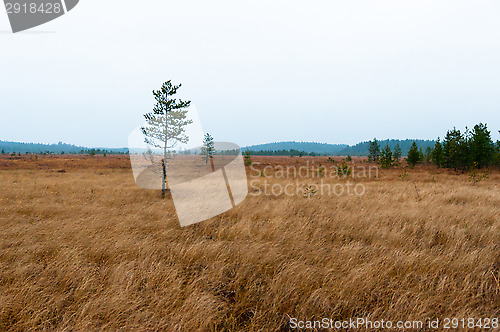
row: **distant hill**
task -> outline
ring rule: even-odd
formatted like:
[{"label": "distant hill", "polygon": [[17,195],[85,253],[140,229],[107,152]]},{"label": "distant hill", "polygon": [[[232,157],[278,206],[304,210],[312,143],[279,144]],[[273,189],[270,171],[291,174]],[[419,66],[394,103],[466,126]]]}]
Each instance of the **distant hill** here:
[{"label": "distant hill", "polygon": [[349,146],[345,144],[331,144],[325,143],[307,142],[303,142],[287,141],[285,142],[278,142],[263,144],[249,146],[242,148],[242,151],[250,150],[255,152],[260,151],[298,151],[306,153],[325,154],[336,154]]},{"label": "distant hill", "polygon": [[128,153],[128,149],[124,148],[90,148],[73,145],[60,142],[56,144],[28,143],[14,142],[4,141],[0,141],[0,152],[7,153],[44,153],[59,154],[63,153],[68,154],[84,154],[89,153],[93,150],[99,153],[105,152],[109,154],[117,153]]}]

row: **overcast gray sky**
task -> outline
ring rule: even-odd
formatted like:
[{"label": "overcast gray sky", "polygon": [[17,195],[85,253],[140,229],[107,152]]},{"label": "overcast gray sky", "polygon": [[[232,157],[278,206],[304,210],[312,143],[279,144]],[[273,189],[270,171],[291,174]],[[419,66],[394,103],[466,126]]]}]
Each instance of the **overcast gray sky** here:
[{"label": "overcast gray sky", "polygon": [[81,0],[78,6],[62,17],[24,33],[12,34],[5,10],[0,12],[0,140],[39,142],[67,142],[80,145],[117,147],[126,146],[129,133],[143,122],[142,114],[151,111],[154,101],[151,91],[169,79],[184,84],[180,94],[195,104],[205,129],[220,141],[231,141],[242,146],[274,141],[290,140],[353,144],[373,138],[414,138],[433,139],[455,126],[461,128],[485,121],[497,140],[500,127],[500,2],[496,0],[459,0],[285,1],[259,0],[229,1],[185,0],[181,1]]}]

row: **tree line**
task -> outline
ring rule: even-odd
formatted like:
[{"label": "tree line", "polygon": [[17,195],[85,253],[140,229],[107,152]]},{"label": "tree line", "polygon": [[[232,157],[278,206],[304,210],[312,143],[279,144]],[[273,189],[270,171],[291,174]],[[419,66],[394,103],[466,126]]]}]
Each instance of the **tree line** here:
[{"label": "tree line", "polygon": [[255,151],[247,149],[244,151],[249,151],[252,155],[261,156],[292,156],[290,157],[299,156],[299,157],[306,156],[315,156],[328,155],[326,154],[321,154],[313,152],[309,152],[300,151],[295,149],[283,150],[263,150]]},{"label": "tree line", "polygon": [[39,154],[43,155],[58,154],[128,154],[128,148],[89,148],[77,146],[60,142],[56,144],[28,143],[14,142],[0,141],[0,154]]},{"label": "tree line", "polygon": [[[388,139],[384,140],[377,141],[380,149],[381,149],[387,145],[393,150],[397,147],[402,150],[402,156],[406,156],[409,150],[414,142],[420,148],[421,146],[424,151],[428,147],[433,147],[435,143],[435,140],[411,139],[397,140],[399,139]],[[370,147],[372,141],[365,141],[352,146],[350,146],[340,151],[337,155],[342,156],[368,156]]]},{"label": "tree line", "polygon": [[59,152],[55,151],[45,150],[41,150],[20,152],[14,151],[16,150],[7,151],[4,149],[0,149],[0,155],[7,155],[16,156],[14,155],[21,156],[22,154],[29,155],[35,154],[44,155],[63,155],[67,154],[78,155],[90,155],[92,156],[97,155],[101,155],[105,156],[110,155],[123,155],[128,154],[128,150],[113,150],[101,149],[83,149],[79,151],[72,151],[66,152],[63,150]]},{"label": "tree line", "polygon": [[[449,168],[456,170],[465,170],[481,168],[496,165],[500,165],[500,141],[494,143],[491,137],[491,133],[488,129],[486,124],[479,123],[471,130],[467,127],[463,132],[455,128],[447,132],[443,139],[438,138],[433,146],[427,146],[425,149],[419,148],[414,141],[407,153],[406,161],[411,168],[420,163],[432,163],[438,167]],[[376,138],[369,142],[369,160],[377,162],[384,168],[388,168],[394,165],[398,165],[402,157],[401,149],[398,144],[392,150],[387,143],[384,148],[381,148]]]}]

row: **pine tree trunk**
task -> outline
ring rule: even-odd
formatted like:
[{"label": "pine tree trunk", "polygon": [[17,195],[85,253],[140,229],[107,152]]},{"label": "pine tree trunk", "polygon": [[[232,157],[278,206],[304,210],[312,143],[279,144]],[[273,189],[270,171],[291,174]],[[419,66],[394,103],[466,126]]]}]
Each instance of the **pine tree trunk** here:
[{"label": "pine tree trunk", "polygon": [[[166,195],[167,190],[166,185],[166,176],[167,178],[166,171],[167,150],[168,136],[168,129],[167,110],[165,110],[165,134],[164,149],[163,154],[164,152],[164,157],[162,160],[162,170],[163,174],[162,183],[162,199],[164,199]],[[166,92],[165,97],[166,102],[168,102],[168,92],[167,94]]]},{"label": "pine tree trunk", "polygon": [[162,194],[161,198],[164,199],[166,195],[166,170],[165,159],[162,159],[162,169],[163,173],[162,182]]},{"label": "pine tree trunk", "polygon": [[211,163],[212,172],[215,172],[215,168],[214,164],[213,157],[214,156],[210,155],[210,159]]}]

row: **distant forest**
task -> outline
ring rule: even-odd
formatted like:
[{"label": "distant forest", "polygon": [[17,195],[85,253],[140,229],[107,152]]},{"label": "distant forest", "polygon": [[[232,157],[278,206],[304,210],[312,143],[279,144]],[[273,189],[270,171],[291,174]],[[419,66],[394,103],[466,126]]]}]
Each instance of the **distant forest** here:
[{"label": "distant forest", "polygon": [[[408,153],[414,141],[418,148],[425,150],[429,147],[434,147],[436,140],[422,140],[418,139],[414,140],[413,139],[399,140],[390,139],[392,140],[382,140],[377,143],[382,147],[389,146],[392,150],[399,144],[402,152],[402,156],[407,156]],[[353,146],[350,146],[340,151],[339,155],[348,156],[368,156],[369,154],[370,141],[359,143]]]},{"label": "distant forest", "polygon": [[[289,141],[285,142],[277,142],[250,146],[240,149],[244,152],[249,150],[254,155],[297,156],[315,156],[320,155],[343,156],[369,156],[369,150],[370,142],[362,142],[352,146],[344,144],[334,144],[310,142],[300,142]],[[0,152],[3,154],[21,153],[22,154],[30,153],[45,154],[128,154],[128,148],[90,148],[73,145],[60,142],[56,144],[26,143],[0,141]],[[405,157],[413,142],[415,141],[418,147],[425,150],[427,147],[435,145],[435,141],[427,140],[383,140],[378,142],[382,146],[388,145],[392,150],[398,143]]]},{"label": "distant forest", "polygon": [[[466,129],[465,133],[455,129],[447,132],[444,140],[415,140],[411,139],[401,140],[377,140],[362,142],[352,146],[344,144],[333,144],[310,142],[297,142],[291,141],[270,143],[245,147],[241,149],[244,153],[251,155],[292,156],[368,156],[370,160],[380,162],[385,168],[397,164],[400,157],[408,157],[409,162],[414,165],[420,162],[433,162],[438,166],[459,169],[474,167],[480,167],[500,163],[500,142],[493,142],[486,125],[478,124],[472,130]],[[129,154],[128,148],[89,148],[62,143],[55,144],[23,143],[0,141],[0,154],[26,154],[30,153],[41,154]],[[225,154],[237,153],[237,151],[226,151]]]},{"label": "distant forest", "polygon": [[279,155],[290,155],[291,152],[296,154],[301,153],[305,155],[310,154],[337,155],[341,151],[349,146],[345,144],[334,144],[310,142],[303,142],[287,141],[285,142],[276,142],[250,146],[242,148],[242,151],[250,150],[256,155],[264,154]]},{"label": "distant forest", "polygon": [[128,153],[128,149],[124,148],[88,148],[64,143],[60,142],[57,144],[26,143],[25,143],[0,141],[0,152],[3,154],[21,153],[22,154],[30,153],[43,154],[115,154],[124,154]]},{"label": "distant forest", "polygon": [[[242,151],[250,150],[253,155],[297,156],[306,155],[312,156],[319,155],[354,156],[368,156],[369,152],[370,142],[368,141],[359,143],[353,146],[342,144],[313,143],[309,142],[291,142],[280,142],[257,145],[247,147],[242,149]],[[389,145],[390,149],[394,149],[398,143],[402,151],[402,155],[406,156],[414,141],[420,149],[421,147],[424,151],[428,147],[433,147],[437,141],[431,140],[396,140],[392,139],[379,141],[380,146],[384,146]]]},{"label": "distant forest", "polygon": [[[438,138],[433,146],[429,146],[425,148],[419,147],[416,142],[413,142],[407,154],[406,161],[411,168],[420,163],[430,164],[431,163],[438,167],[447,168],[451,168],[464,171],[469,170],[471,179],[475,182],[487,177],[487,173],[478,178],[477,169],[496,165],[500,165],[500,141],[494,142],[491,137],[491,131],[488,130],[487,124],[480,123],[475,125],[471,130],[466,126],[465,131],[461,131],[455,128],[448,130],[443,139]],[[392,148],[386,143],[384,148],[384,143],[381,144],[375,139],[369,142],[369,160],[377,162],[384,168],[388,168],[399,165],[402,154],[402,150],[399,144]]]}]

